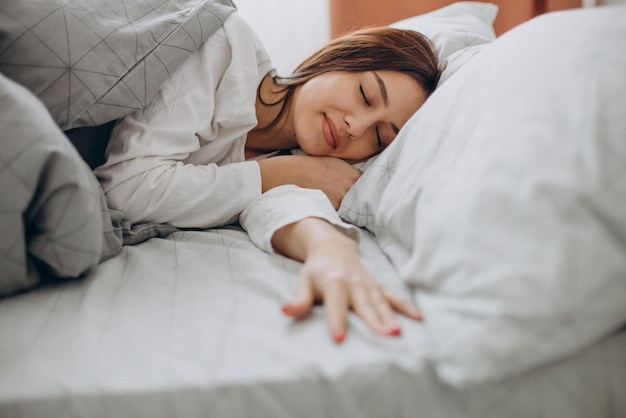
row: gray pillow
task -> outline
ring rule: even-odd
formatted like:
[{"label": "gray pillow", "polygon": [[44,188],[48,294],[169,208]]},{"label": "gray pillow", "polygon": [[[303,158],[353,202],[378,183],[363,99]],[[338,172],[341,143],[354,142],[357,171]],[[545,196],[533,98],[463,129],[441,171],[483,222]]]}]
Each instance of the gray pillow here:
[{"label": "gray pillow", "polygon": [[151,0],[116,2],[101,0],[49,0],[45,2],[29,0],[1,0],[0,8],[0,72],[24,85],[37,95],[49,110],[56,123],[64,130],[82,126],[95,126],[117,119],[134,110],[143,107],[173,70],[197,49],[223,22],[235,8],[231,0],[187,0],[173,1]]}]

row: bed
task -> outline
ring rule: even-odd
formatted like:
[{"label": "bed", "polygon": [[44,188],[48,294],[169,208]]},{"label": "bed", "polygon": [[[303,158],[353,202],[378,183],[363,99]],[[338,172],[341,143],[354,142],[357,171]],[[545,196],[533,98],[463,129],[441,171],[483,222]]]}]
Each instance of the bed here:
[{"label": "bed", "polygon": [[292,321],[279,308],[294,292],[300,263],[259,250],[237,224],[211,230],[177,230],[161,224],[134,230],[124,223],[123,214],[109,210],[91,170],[111,122],[145,103],[176,65],[198,47],[237,8],[229,1],[138,2],[6,0],[0,6],[1,203],[0,300],[0,417],[477,417],[626,417],[626,94],[626,6],[605,6],[542,14],[496,38],[492,27],[498,8],[489,3],[461,2],[392,24],[426,33],[447,65],[437,90],[410,120],[389,148],[360,167],[364,174],[344,198],[338,214],[360,227],[362,259],[381,281],[422,307],[424,322],[400,318],[403,334],[395,339],[374,336],[356,315],[349,314],[349,335],[341,346],[328,339],[321,305],[302,321]]}]

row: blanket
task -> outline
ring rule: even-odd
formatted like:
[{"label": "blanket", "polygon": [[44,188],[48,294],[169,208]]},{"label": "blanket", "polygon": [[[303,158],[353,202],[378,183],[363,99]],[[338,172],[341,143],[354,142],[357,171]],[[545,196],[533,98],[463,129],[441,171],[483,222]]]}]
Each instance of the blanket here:
[{"label": "blanket", "polygon": [[64,133],[67,129],[102,126],[143,107],[153,96],[171,72],[200,46],[236,8],[231,0],[184,0],[178,1],[148,0],[137,2],[102,0],[3,0],[0,4],[0,126],[2,133],[0,143],[0,227],[2,231],[0,246],[0,297],[29,289],[48,279],[79,278],[101,262],[116,255],[121,250],[124,227],[122,214],[108,209],[101,189],[91,169]]}]

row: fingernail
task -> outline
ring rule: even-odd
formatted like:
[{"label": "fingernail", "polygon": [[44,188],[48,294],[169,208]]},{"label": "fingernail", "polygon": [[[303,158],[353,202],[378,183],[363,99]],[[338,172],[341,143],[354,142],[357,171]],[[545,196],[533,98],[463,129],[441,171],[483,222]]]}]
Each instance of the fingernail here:
[{"label": "fingernail", "polygon": [[401,334],[401,330],[399,324],[395,322],[393,322],[386,326],[386,327],[383,333],[388,336],[397,336]]},{"label": "fingernail", "polygon": [[293,307],[292,304],[288,303],[287,303],[283,305],[281,309],[283,313],[288,313],[292,308]]},{"label": "fingernail", "polygon": [[337,343],[341,343],[344,341],[345,337],[345,330],[342,328],[336,328],[333,332],[333,336],[334,338]]}]

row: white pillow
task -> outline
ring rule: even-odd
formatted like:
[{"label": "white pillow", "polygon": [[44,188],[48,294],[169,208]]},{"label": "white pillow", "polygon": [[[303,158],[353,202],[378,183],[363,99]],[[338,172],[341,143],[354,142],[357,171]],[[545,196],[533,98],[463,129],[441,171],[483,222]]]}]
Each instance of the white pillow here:
[{"label": "white pillow", "polygon": [[[391,27],[414,30],[426,35],[433,43],[437,51],[441,62],[447,64],[439,82],[439,86],[484,47],[495,39],[493,25],[498,9],[495,4],[480,2],[457,2],[440,9],[393,23]],[[387,184],[389,171],[393,165],[393,150],[387,149],[383,154],[392,154],[389,158],[376,165],[377,156],[370,159],[365,163],[359,163],[355,166],[363,172],[368,168],[369,175],[361,180],[344,198],[339,213],[347,220],[359,226],[368,228],[374,233],[373,216],[373,211],[377,208],[380,196]]]},{"label": "white pillow", "polygon": [[433,43],[438,53],[440,61],[445,62],[450,55],[465,48],[492,42],[496,36],[493,28],[493,24],[499,8],[495,4],[480,2],[457,2],[431,12],[419,15],[393,23],[389,26],[394,28],[415,30],[427,36]]},{"label": "white pillow", "polygon": [[518,26],[488,45],[434,93],[402,130],[395,142],[375,161],[351,190],[342,216],[374,231],[382,247],[405,280],[419,287],[418,298],[432,343],[432,358],[441,379],[456,386],[494,381],[539,367],[584,349],[626,323],[626,76],[626,55],[614,52],[626,50],[626,6],[549,13]]},{"label": "white pillow", "polygon": [[437,89],[464,65],[490,44],[480,44],[478,45],[473,45],[462,49],[452,54],[447,58],[445,68],[441,75],[437,85]]}]

